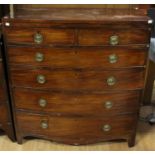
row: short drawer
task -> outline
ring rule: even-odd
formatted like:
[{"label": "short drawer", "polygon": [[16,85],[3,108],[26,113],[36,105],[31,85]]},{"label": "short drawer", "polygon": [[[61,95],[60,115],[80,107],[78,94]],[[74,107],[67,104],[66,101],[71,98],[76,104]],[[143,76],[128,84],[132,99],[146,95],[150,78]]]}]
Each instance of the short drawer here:
[{"label": "short drawer", "polygon": [[46,91],[37,91],[26,89],[19,88],[15,88],[13,92],[14,98],[15,107],[18,109],[22,109],[29,110],[37,112],[47,112],[60,115],[81,115],[85,116],[89,115],[96,116],[94,115],[107,116],[111,116],[120,114],[133,113],[137,113],[140,104],[139,102],[140,96],[140,92],[138,91],[122,92],[95,94],[63,93],[57,93]]},{"label": "short drawer", "polygon": [[122,70],[108,70],[110,71],[102,70],[62,70],[50,69],[46,68],[42,69],[38,68],[39,69],[18,68],[12,68],[11,71],[12,86],[43,89],[41,88],[48,89],[65,91],[96,91],[113,90],[117,90],[136,89],[140,89],[144,87],[144,81],[145,71],[143,68]]},{"label": "short drawer", "polygon": [[139,29],[134,27],[129,29],[123,29],[123,26],[122,29],[109,29],[111,28],[103,29],[83,29],[79,30],[79,44],[82,45],[90,45],[88,46],[97,45],[112,45],[110,46],[119,45],[138,44],[147,44],[149,43],[150,35],[150,31],[149,33],[148,29]]},{"label": "short drawer", "polygon": [[148,48],[144,47],[117,47],[91,48],[87,47],[87,48],[82,47],[80,48],[46,48],[26,47],[8,47],[9,64],[14,65],[24,65],[47,66],[53,68],[67,68],[65,67],[74,68],[99,68],[97,67],[104,68],[111,68],[126,67],[143,66],[146,64],[146,60],[148,51]]},{"label": "short drawer", "polygon": [[7,29],[5,30],[6,36],[6,40],[8,43],[15,44],[28,44],[39,45],[56,44],[61,45],[66,44],[70,45],[74,44],[74,30],[72,29],[48,29],[44,28],[40,29],[35,29],[31,28],[33,29]]},{"label": "short drawer", "polygon": [[44,115],[36,115],[27,113],[23,113],[19,112],[16,117],[18,125],[17,125],[21,134],[24,136],[28,136],[32,135],[32,136],[48,138],[48,139],[56,141],[61,142],[72,144],[83,144],[105,140],[118,139],[127,138],[133,134],[135,130],[136,121],[137,119],[137,115],[125,115],[116,117],[102,118],[95,118],[79,117],[81,118],[75,117],[55,117]]}]

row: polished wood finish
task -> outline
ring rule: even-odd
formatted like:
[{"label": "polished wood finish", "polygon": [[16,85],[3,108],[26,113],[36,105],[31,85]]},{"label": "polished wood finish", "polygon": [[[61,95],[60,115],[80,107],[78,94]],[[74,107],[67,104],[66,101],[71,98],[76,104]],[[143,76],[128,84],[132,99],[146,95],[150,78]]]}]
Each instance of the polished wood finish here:
[{"label": "polished wood finish", "polygon": [[[15,13],[15,18],[11,20],[8,16],[3,19],[3,30],[6,47],[7,62],[12,101],[18,143],[22,143],[23,138],[27,136],[39,137],[69,144],[79,145],[114,139],[123,139],[127,140],[130,147],[134,145],[135,141],[137,119],[143,90],[147,64],[146,60],[150,34],[150,28],[148,25],[148,18],[144,9],[127,9],[125,10],[113,9],[109,11],[106,9],[45,9],[42,15],[40,10],[17,9]],[[112,65],[108,60],[110,54],[115,54],[115,51],[118,56],[118,61]],[[43,52],[45,57],[44,61],[36,62],[35,52]],[[39,108],[37,100],[46,97],[47,107]],[[36,33],[42,34],[43,41],[39,43],[34,42],[34,37]],[[102,103],[108,99],[114,103],[111,109],[105,109],[105,104]],[[111,36],[117,36],[118,40],[118,45],[111,45],[110,40]],[[132,58],[128,62],[127,58]]]},{"label": "polished wood finish", "polygon": [[[72,47],[68,48],[60,48],[41,47],[19,47],[11,46],[9,47],[8,48],[8,54],[11,58],[9,62],[10,66],[16,66],[20,67],[21,65],[34,66],[51,66],[51,68],[62,68],[66,67],[71,68],[99,68],[97,67],[104,68],[123,68],[127,67],[130,68],[138,66],[144,66],[146,62],[148,48],[144,46],[140,47],[135,46],[129,47],[112,47],[108,46],[106,47],[82,47],[76,48]],[[109,56],[115,54],[118,60],[118,61],[114,63],[110,63],[109,60]],[[40,62],[36,61],[36,59],[37,53],[41,53],[43,56],[43,60]],[[128,58],[134,53],[134,57],[131,59]]]},{"label": "polished wood finish", "polygon": [[[21,68],[13,68],[11,69],[12,81],[12,86],[15,87],[23,87],[27,88],[46,89],[56,90],[69,91],[93,91],[114,90],[126,90],[143,89],[144,85],[144,81],[145,73],[143,68],[138,69],[124,70],[112,70],[108,71],[104,70],[79,70],[75,71],[69,70],[64,70],[64,71],[59,69],[57,70],[43,68],[45,69],[36,69],[30,68],[32,69],[25,68],[19,69]],[[116,83],[114,85],[110,86],[106,83],[109,77],[113,77],[116,79]],[[46,81],[42,84],[37,81],[37,76],[42,75],[44,76]]]},{"label": "polished wood finish", "polygon": [[[19,123],[19,128],[22,129],[22,133],[18,132],[23,136],[30,135],[48,139],[50,136],[52,140],[69,144],[76,145],[93,143],[97,141],[102,141],[115,139],[120,138],[125,139],[123,138],[128,138],[128,135],[132,133],[132,131],[134,128],[136,115],[130,117],[130,115],[127,117],[122,116],[103,118],[105,117],[99,118],[92,118],[82,117],[78,118],[62,117],[51,117],[47,115],[37,115],[25,113],[18,113],[17,116],[17,120]],[[111,126],[111,130],[109,131],[103,131],[102,127],[106,124],[112,125]],[[46,129],[42,129],[41,126],[41,122],[44,121],[48,123],[48,128]],[[30,124],[34,124],[32,125],[30,127]]]},{"label": "polished wood finish", "polygon": [[[154,151],[155,145],[155,140],[154,142],[155,136],[155,126],[150,126],[148,123],[140,122],[138,124],[137,130],[136,143],[134,147],[130,147],[130,148],[126,145],[126,141],[124,140],[118,142],[114,141],[109,141],[97,143],[95,144],[75,146],[71,145],[61,144],[49,141],[42,139],[35,138],[27,140],[27,142],[22,144],[23,145],[19,145],[15,143],[10,142],[10,140],[5,136],[1,136],[0,141],[0,150],[3,151],[48,151],[93,151]],[[150,108],[149,108],[146,107],[145,111],[144,109],[144,113],[150,112]],[[149,144],[148,142],[149,140]]]},{"label": "polished wood finish", "polygon": [[119,42],[118,44],[121,45],[138,44],[147,44],[150,36],[148,32],[148,29],[145,30],[137,29],[134,27],[133,28],[131,27],[132,28],[125,30],[127,29],[112,29],[108,28],[103,30],[103,29],[84,30],[80,30],[79,33],[79,37],[78,41],[80,45],[86,45],[84,46],[95,45],[109,45],[110,43],[110,37],[115,35],[118,36]]},{"label": "polished wood finish", "polygon": [[141,8],[148,7],[148,5],[143,5],[141,4],[137,5],[121,4],[120,5],[116,4],[60,4],[62,5],[56,4],[30,4],[26,5],[20,4],[22,5],[14,5],[14,6],[16,10],[17,11],[21,9],[28,9],[26,10],[31,9],[29,10],[41,8],[43,9],[48,8],[60,8],[58,9],[62,8],[60,9],[65,8],[74,8],[72,9],[79,8],[77,9],[86,8],[103,8],[101,9],[105,8],[110,9],[115,8],[124,9],[122,8],[127,9],[135,9],[133,8],[137,7]]},{"label": "polished wood finish", "polygon": [[[139,102],[138,100],[141,94],[139,91],[126,92],[122,91],[115,93],[72,93],[74,92],[69,93],[45,91],[33,90],[18,88],[14,88],[14,93],[15,107],[18,109],[28,110],[37,112],[38,111],[42,112],[43,113],[54,113],[58,115],[63,115],[84,116],[93,115],[104,116],[121,114],[126,114],[135,112],[138,110],[139,106]],[[47,103],[45,107],[40,106],[39,101],[40,99],[44,99]],[[108,101],[112,102],[112,107],[107,109],[106,104],[107,100]],[[29,99],[28,101],[26,100]]]},{"label": "polished wood finish", "polygon": [[[34,44],[34,35],[37,33],[41,33],[39,34],[43,35],[43,44],[67,44],[69,45],[74,43],[74,31],[70,29],[69,30],[53,29],[29,29],[31,30],[25,29],[18,29],[20,30],[13,29],[15,30],[11,29],[7,32],[7,36],[6,36],[9,43],[27,43]],[[22,33],[22,37],[21,35]]]},{"label": "polished wood finish", "polygon": [[147,44],[149,39],[149,36],[148,29],[142,29],[144,30],[139,29],[135,29],[135,27],[134,27],[127,30],[123,29],[109,29],[111,28],[106,29],[80,30],[77,32],[78,37],[79,38],[75,39],[76,35],[75,30],[71,29],[67,30],[68,29],[62,30],[64,29],[39,29],[41,28],[33,29],[8,29],[6,33],[8,35],[6,35],[8,43],[13,44],[11,43],[26,44],[36,44],[34,41],[34,37],[36,33],[40,33],[43,37],[42,45],[52,44],[53,45],[69,45],[78,44],[84,46],[106,45],[110,45],[110,37],[116,34],[119,38],[119,45],[136,44]]},{"label": "polished wood finish", "polygon": [[[59,9],[61,11],[57,11],[58,9],[56,8],[42,8],[38,9],[32,8],[29,9],[25,8],[16,8],[15,6],[15,18],[18,19],[29,19],[34,20],[32,19],[39,20],[45,20],[62,21],[70,22],[72,23],[76,21],[83,21],[84,23],[87,21],[101,21],[103,22],[104,20],[111,21],[146,21],[147,17],[146,18],[147,13],[146,9],[137,9],[127,8],[123,9],[115,8],[107,9],[109,8],[81,8],[77,9],[71,8],[63,8]],[[51,12],[52,10],[52,14]]]}]

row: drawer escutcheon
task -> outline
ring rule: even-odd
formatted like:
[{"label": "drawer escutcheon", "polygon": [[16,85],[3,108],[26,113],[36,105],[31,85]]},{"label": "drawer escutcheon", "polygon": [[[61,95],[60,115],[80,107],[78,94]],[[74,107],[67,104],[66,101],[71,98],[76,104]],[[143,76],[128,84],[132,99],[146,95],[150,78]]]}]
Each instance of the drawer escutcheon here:
[{"label": "drawer escutcheon", "polygon": [[116,81],[116,78],[112,76],[107,79],[107,83],[110,87],[111,86],[115,85]]},{"label": "drawer escutcheon", "polygon": [[110,36],[110,45],[114,45],[112,46],[119,44],[119,37],[116,35],[112,35],[114,36]]},{"label": "drawer escutcheon", "polygon": [[41,98],[41,100],[40,98],[38,102],[40,107],[46,107],[47,103],[47,101],[46,100]]},{"label": "drawer escutcheon", "polygon": [[111,130],[111,126],[109,124],[105,124],[102,128],[104,132],[107,132]]},{"label": "drawer escutcheon", "polygon": [[116,54],[113,54],[109,55],[109,62],[112,63],[116,63],[118,60],[118,56]]},{"label": "drawer escutcheon", "polygon": [[107,109],[111,109],[113,106],[113,102],[109,101],[106,101],[105,104],[105,108]]},{"label": "drawer escutcheon", "polygon": [[35,56],[35,60],[38,62],[42,62],[44,59],[44,55],[41,53],[37,52]]},{"label": "drawer escutcheon", "polygon": [[42,123],[40,125],[42,129],[47,129],[48,127],[48,122],[44,120],[40,122]]},{"label": "drawer escutcheon", "polygon": [[37,32],[34,36],[34,42],[38,44],[41,44],[43,42],[43,38],[42,34],[38,33]]},{"label": "drawer escutcheon", "polygon": [[40,84],[44,84],[46,81],[46,79],[44,75],[38,75],[37,78],[37,82]]}]

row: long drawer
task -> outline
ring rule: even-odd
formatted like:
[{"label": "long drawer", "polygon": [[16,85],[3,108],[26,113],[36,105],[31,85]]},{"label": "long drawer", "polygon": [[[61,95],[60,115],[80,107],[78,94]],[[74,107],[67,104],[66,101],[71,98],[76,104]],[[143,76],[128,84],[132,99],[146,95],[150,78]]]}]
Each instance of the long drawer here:
[{"label": "long drawer", "polygon": [[11,46],[13,47],[8,47],[9,64],[14,65],[23,65],[48,66],[54,68],[96,68],[100,67],[101,68],[105,68],[109,67],[110,68],[127,67],[140,66],[144,66],[146,62],[147,52],[148,48],[144,47],[123,47],[108,47],[100,48],[98,47],[92,48],[86,47],[88,48],[81,47],[83,48],[63,48],[33,47],[17,47]]},{"label": "long drawer", "polygon": [[26,89],[19,88],[15,88],[13,92],[14,96],[14,100],[15,106],[18,110],[19,109],[29,110],[41,113],[39,112],[47,112],[55,114],[70,115],[95,115],[102,115],[106,116],[113,115],[129,113],[137,113],[138,107],[139,109],[139,103],[140,93],[141,92],[137,91],[110,93],[95,94],[69,93],[59,93],[47,91],[37,91]]},{"label": "long drawer", "polygon": [[149,33],[148,29],[140,29],[133,27],[129,29],[109,29],[111,28],[103,29],[83,29],[79,30],[79,39],[78,41],[80,45],[85,45],[89,46],[96,45],[120,45],[137,44],[148,44],[149,42],[150,37],[150,33]]},{"label": "long drawer", "polygon": [[52,29],[42,28],[38,29],[32,28],[26,29],[6,29],[6,38],[8,43],[15,44],[25,44],[40,45],[55,44],[60,45],[58,44],[65,45],[70,45],[74,44],[75,40],[75,36],[74,31],[73,29],[58,29],[50,28]]},{"label": "long drawer", "polygon": [[46,68],[42,69],[14,68],[11,69],[12,86],[22,87],[37,88],[41,88],[57,90],[68,90],[77,91],[77,90],[81,91],[85,90],[86,91],[93,91],[114,90],[119,90],[136,89],[140,89],[144,87],[144,79],[145,71],[143,68],[123,70],[112,70],[108,71],[104,70],[72,70],[52,70]]},{"label": "long drawer", "polygon": [[29,113],[23,113],[19,112],[21,113],[17,113],[16,118],[17,116],[18,129],[22,134],[23,136],[30,135],[44,138],[48,138],[48,139],[71,144],[76,144],[74,143],[82,144],[89,143],[97,141],[125,138],[129,139],[128,138],[128,137],[135,129],[136,122],[137,116],[135,115],[129,116],[131,115],[126,115],[114,117],[102,118],[98,118],[92,117],[94,118],[82,117],[54,117],[46,115],[37,115]]}]

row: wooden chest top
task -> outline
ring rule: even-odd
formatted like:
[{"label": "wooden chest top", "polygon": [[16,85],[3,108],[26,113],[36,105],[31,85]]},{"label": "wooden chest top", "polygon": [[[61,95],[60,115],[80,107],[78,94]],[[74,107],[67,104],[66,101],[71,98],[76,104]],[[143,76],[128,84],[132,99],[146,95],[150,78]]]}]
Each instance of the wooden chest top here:
[{"label": "wooden chest top", "polygon": [[[32,27],[33,26],[38,27],[47,27],[52,25],[55,26],[61,25],[63,23],[68,24],[71,26],[75,26],[75,24],[79,24],[79,26],[84,26],[85,24],[88,26],[94,26],[89,24],[96,24],[99,26],[104,26],[101,24],[108,24],[115,23],[115,25],[110,25],[116,27],[120,23],[124,25],[129,24],[127,25],[133,24],[131,25],[138,24],[142,26],[146,24],[149,18],[147,15],[146,9],[133,9],[129,8],[125,9],[107,9],[103,8],[98,9],[88,8],[79,9],[79,8],[74,9],[70,8],[58,9],[54,8],[26,9],[18,9],[20,8],[14,10],[14,18],[9,19],[9,16],[5,16],[4,20],[7,20],[8,17],[10,22],[11,22],[15,21],[15,25],[20,27],[21,26],[26,27],[26,26],[30,27],[32,26],[28,23],[33,23]],[[138,22],[142,22],[141,24]]]},{"label": "wooden chest top", "polygon": [[146,17],[147,12],[143,9],[130,9],[132,8],[120,9],[115,8],[111,9],[103,8],[98,9],[92,8],[75,8],[77,9],[69,8],[58,9],[56,8],[44,8],[36,9],[34,8],[30,10],[31,9],[21,9],[17,8],[19,9],[15,11],[15,18],[20,19],[40,19],[58,21],[81,21],[85,22],[90,21],[131,21],[144,21]]}]

